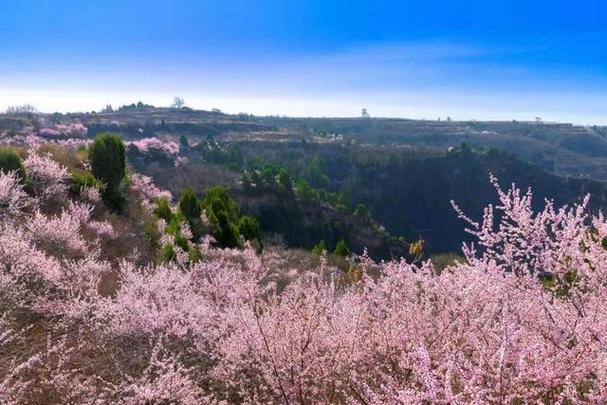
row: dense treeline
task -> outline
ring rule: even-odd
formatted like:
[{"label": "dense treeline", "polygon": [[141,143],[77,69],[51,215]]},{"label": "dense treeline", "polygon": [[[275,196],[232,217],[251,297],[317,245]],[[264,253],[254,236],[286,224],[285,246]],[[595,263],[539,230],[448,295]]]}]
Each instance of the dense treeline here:
[{"label": "dense treeline", "polygon": [[522,162],[513,154],[495,149],[475,150],[465,143],[442,153],[391,148],[293,143],[287,145],[248,143],[228,146],[233,150],[238,149],[239,162],[247,162],[243,181],[247,189],[253,184],[280,190],[287,172],[291,177],[296,193],[303,200],[318,200],[328,203],[337,209],[376,219],[390,234],[404,236],[409,242],[422,237],[426,242],[426,252],[439,252],[458,251],[461,241],[468,238],[450,204],[451,200],[457,200],[467,212],[481,213],[484,201],[492,201],[494,197],[487,180],[491,172],[507,183],[515,182],[524,188],[532,187],[538,197],[538,205],[545,198],[554,199],[557,204],[571,203],[590,191],[593,196],[591,202],[592,209],[607,207],[607,187],[602,183],[580,179],[561,178],[548,173],[536,166]]}]

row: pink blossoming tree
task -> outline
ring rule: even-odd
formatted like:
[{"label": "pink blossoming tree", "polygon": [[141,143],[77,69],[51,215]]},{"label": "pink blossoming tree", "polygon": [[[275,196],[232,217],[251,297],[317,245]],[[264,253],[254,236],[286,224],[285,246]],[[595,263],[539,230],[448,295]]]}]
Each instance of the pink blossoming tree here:
[{"label": "pink blossoming tree", "polygon": [[[430,261],[415,265],[401,260],[377,264],[364,257],[345,274],[321,260],[320,265],[288,264],[280,252],[211,248],[207,237],[199,245],[201,261],[178,260],[139,267],[126,257],[106,259],[113,240],[121,235],[84,200],[72,200],[64,193],[60,209],[48,210],[41,202],[45,195],[63,190],[64,177],[61,167],[31,152],[27,170],[37,172],[36,188],[25,190],[12,173],[0,175],[0,351],[4,366],[0,372],[0,402],[7,403],[191,403],[540,403],[602,403],[607,397],[607,222],[601,215],[589,216],[586,211],[587,198],[576,206],[557,208],[549,201],[539,214],[531,210],[531,192],[523,193],[515,187],[503,191],[492,177],[501,203],[487,207],[480,223],[473,220],[455,206],[477,241],[463,247],[466,262],[449,267],[438,274]],[[144,204],[162,194],[149,179],[135,176],[131,186]]]}]

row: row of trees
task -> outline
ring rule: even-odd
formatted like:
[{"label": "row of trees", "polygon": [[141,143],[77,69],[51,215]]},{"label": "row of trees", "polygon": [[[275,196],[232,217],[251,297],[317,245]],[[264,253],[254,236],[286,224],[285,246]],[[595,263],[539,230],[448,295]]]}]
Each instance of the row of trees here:
[{"label": "row of trees", "polygon": [[[187,253],[191,262],[200,261],[201,255],[198,245],[204,235],[209,234],[213,237],[215,246],[222,248],[235,248],[243,246],[243,241],[251,241],[257,248],[261,248],[261,233],[258,221],[253,217],[241,215],[237,203],[229,197],[226,188],[217,186],[208,190],[200,200],[191,188],[182,189],[177,206],[174,209],[166,198],[158,199],[153,210],[153,216],[147,230],[147,236],[160,250],[160,262],[169,262],[177,259],[177,249]],[[159,226],[158,221],[163,221],[163,225]],[[163,235],[169,236],[168,241]]]},{"label": "row of trees", "polygon": [[242,174],[242,180],[244,189],[249,193],[268,191],[275,192],[284,197],[291,198],[297,197],[304,202],[310,202],[315,201],[327,203],[340,212],[346,214],[350,212],[350,205],[344,193],[340,192],[332,192],[328,191],[323,188],[317,189],[312,186],[304,177],[294,178],[286,168],[279,165],[273,164],[266,162],[261,162]]}]

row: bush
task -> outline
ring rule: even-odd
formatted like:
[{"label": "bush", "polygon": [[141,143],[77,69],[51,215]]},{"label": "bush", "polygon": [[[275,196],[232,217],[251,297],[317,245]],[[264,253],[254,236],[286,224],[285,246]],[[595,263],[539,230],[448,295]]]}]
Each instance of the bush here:
[{"label": "bush", "polygon": [[191,188],[187,188],[181,191],[179,202],[179,208],[181,212],[188,221],[192,220],[196,220],[200,218],[201,214],[201,208],[200,203],[197,197]]},{"label": "bush", "polygon": [[214,200],[211,204],[210,208],[209,219],[214,226],[214,236],[219,246],[223,248],[234,248],[239,246],[238,239],[238,229],[234,222],[229,219],[228,211],[223,203],[219,200]]},{"label": "bush", "polygon": [[321,240],[313,247],[312,252],[317,255],[319,256],[323,254],[328,251],[327,246],[325,240]]},{"label": "bush", "polygon": [[125,147],[123,141],[118,135],[110,133],[105,133],[97,135],[89,150],[89,156],[94,176],[106,185],[103,195],[104,201],[113,209],[120,210],[124,203],[124,197],[120,188],[125,177],[126,173],[126,166]]},{"label": "bush", "polygon": [[202,253],[198,247],[196,246],[190,246],[188,254],[188,258],[191,263],[196,263],[201,261],[203,257]]},{"label": "bush", "polygon": [[334,255],[341,257],[346,257],[348,256],[352,253],[343,239],[338,242],[334,251]]},{"label": "bush", "polygon": [[105,185],[102,183],[90,172],[82,170],[79,170],[72,173],[69,180],[69,189],[73,194],[78,195],[83,188],[96,188],[103,193],[105,189]]},{"label": "bush", "polygon": [[297,197],[305,201],[312,201],[317,199],[318,197],[317,191],[313,189],[305,179],[298,179],[295,185],[295,189]]},{"label": "bush", "polygon": [[259,223],[256,218],[249,216],[242,216],[239,221],[239,231],[245,240],[253,241],[251,240],[261,240],[261,232]]},{"label": "bush", "polygon": [[157,217],[153,216],[149,220],[145,222],[143,230],[144,237],[149,241],[154,248],[158,247],[160,240],[160,234],[157,228],[157,224],[158,222]]},{"label": "bush", "polygon": [[0,172],[9,173],[7,172],[15,171],[23,183],[26,177],[26,171],[24,166],[23,161],[18,153],[14,148],[6,147],[0,147]]},{"label": "bush", "polygon": [[355,209],[354,211],[354,215],[358,217],[366,219],[370,218],[370,216],[369,212],[367,208],[364,204],[358,204]]},{"label": "bush", "polygon": [[169,224],[172,220],[174,215],[171,209],[170,204],[168,200],[164,198],[160,198],[156,200],[156,208],[152,211],[157,217],[165,220]]},{"label": "bush", "polygon": [[180,138],[180,146],[185,150],[187,150],[189,148],[189,144],[188,139],[185,135],[181,135]]},{"label": "bush", "polygon": [[176,258],[176,253],[172,245],[168,244],[163,246],[160,252],[159,262],[164,263],[168,263],[175,260]]},{"label": "bush", "polygon": [[466,259],[458,254],[451,252],[433,255],[430,258],[434,267],[435,273],[440,274],[446,267],[453,266],[466,263]]}]

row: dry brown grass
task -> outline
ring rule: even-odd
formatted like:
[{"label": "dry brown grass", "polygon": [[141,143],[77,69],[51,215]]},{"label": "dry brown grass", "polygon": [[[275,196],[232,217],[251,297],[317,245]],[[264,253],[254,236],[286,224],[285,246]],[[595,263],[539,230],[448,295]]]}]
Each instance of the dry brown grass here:
[{"label": "dry brown grass", "polygon": [[82,170],[86,167],[85,163],[87,159],[87,151],[83,148],[68,148],[52,143],[45,143],[40,146],[38,150],[41,154],[50,154],[55,161],[67,168],[70,173],[72,173],[78,170]]}]

